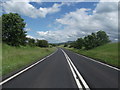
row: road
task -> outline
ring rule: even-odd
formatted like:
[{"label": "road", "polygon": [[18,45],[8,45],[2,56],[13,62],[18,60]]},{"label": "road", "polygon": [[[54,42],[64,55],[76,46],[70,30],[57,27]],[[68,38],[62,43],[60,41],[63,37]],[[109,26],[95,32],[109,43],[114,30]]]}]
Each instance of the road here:
[{"label": "road", "polygon": [[116,90],[117,90],[118,86],[118,70],[114,69],[102,64],[95,62],[88,58],[86,58],[82,56],[67,50],[59,48],[55,53],[50,56],[46,58],[42,61],[28,70],[27,70],[24,72],[9,80],[2,85],[3,89],[6,88],[82,88],[79,90],[85,90],[85,88],[89,88],[89,89],[93,90],[97,88],[108,88],[112,90],[116,88]]}]

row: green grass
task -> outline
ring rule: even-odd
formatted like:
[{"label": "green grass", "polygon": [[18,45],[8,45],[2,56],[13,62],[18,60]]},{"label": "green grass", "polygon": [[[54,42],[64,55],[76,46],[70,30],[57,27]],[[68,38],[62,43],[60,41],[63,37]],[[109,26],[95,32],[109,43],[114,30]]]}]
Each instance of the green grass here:
[{"label": "green grass", "polygon": [[80,50],[72,48],[65,48],[68,49],[77,53],[90,57],[95,59],[106,63],[117,67],[120,67],[120,63],[118,63],[118,44],[120,47],[120,43],[111,43],[101,46],[98,47],[90,50]]},{"label": "green grass", "polygon": [[32,47],[27,46],[25,47],[12,47],[5,44],[3,44],[2,49],[2,75],[4,75],[9,74],[9,73],[17,70],[36,61],[52,53],[57,49],[55,48],[48,48]]},{"label": "green grass", "polygon": [[2,44],[0,42],[0,76],[2,76]]}]

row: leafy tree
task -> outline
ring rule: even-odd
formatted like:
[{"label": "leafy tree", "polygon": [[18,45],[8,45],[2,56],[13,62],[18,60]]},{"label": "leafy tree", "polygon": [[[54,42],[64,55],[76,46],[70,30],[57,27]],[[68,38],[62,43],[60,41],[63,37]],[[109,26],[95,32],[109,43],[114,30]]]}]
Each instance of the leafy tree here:
[{"label": "leafy tree", "polygon": [[64,47],[67,47],[69,45],[66,43],[65,42]]},{"label": "leafy tree", "polygon": [[83,47],[84,40],[81,38],[79,38],[77,39],[75,45],[76,43],[75,48],[80,49]]},{"label": "leafy tree", "polygon": [[110,42],[109,38],[105,32],[101,30],[97,32],[97,36],[98,46],[105,44],[109,42]]},{"label": "leafy tree", "polygon": [[2,41],[2,36],[1,38],[2,34],[2,17],[0,15],[0,44]]},{"label": "leafy tree", "polygon": [[97,38],[95,33],[92,33],[92,34],[85,37],[84,40],[85,40],[84,45],[86,49],[91,49],[97,46]]},{"label": "leafy tree", "polygon": [[91,34],[92,38],[92,43],[91,43],[93,48],[98,46],[98,43],[96,33],[93,33]]},{"label": "leafy tree", "polygon": [[48,41],[44,40],[37,40],[37,46],[42,47],[48,47],[49,46]]},{"label": "leafy tree", "polygon": [[20,18],[22,17],[16,13],[10,13],[8,14],[3,14],[2,17],[2,38],[3,42],[4,42],[10,45],[14,46],[25,45],[26,41],[26,31],[24,31],[25,24],[24,19]]},{"label": "leafy tree", "polygon": [[58,45],[56,44],[54,44],[50,43],[49,45],[53,46],[54,47]]},{"label": "leafy tree", "polygon": [[96,33],[92,33],[92,34],[85,37],[84,38],[84,45],[85,49],[91,49],[96,47],[107,43],[110,42],[109,38],[105,32],[103,31],[99,31],[95,34]]},{"label": "leafy tree", "polygon": [[85,49],[91,49],[92,47],[91,42],[92,44],[92,37],[93,36],[89,35],[85,37],[84,38],[84,45]]},{"label": "leafy tree", "polygon": [[36,39],[27,38],[27,41],[28,45],[33,46],[35,46],[36,45],[35,40]]},{"label": "leafy tree", "polygon": [[76,41],[72,42],[71,41],[69,48],[73,48],[71,47],[75,48],[76,46]]}]

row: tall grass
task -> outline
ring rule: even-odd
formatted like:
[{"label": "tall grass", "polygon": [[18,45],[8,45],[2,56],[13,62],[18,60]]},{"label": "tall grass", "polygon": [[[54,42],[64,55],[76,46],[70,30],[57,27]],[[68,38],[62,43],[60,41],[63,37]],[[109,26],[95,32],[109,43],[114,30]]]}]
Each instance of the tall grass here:
[{"label": "tall grass", "polygon": [[2,43],[0,41],[0,76],[2,76]]},{"label": "tall grass", "polygon": [[120,43],[108,43],[110,44],[106,44],[102,46],[100,46],[96,48],[89,50],[81,50],[70,48],[66,48],[80,54],[82,54],[89,57],[93,58],[106,63],[117,67],[120,67],[120,61],[117,60],[119,60],[118,57],[118,45],[120,45]]},{"label": "tall grass", "polygon": [[3,44],[2,47],[2,75],[5,75],[16,70],[20,69],[20,68],[30,64],[50,54],[55,51],[55,48],[48,48],[32,47],[27,46],[25,47],[20,46],[22,47],[12,47],[5,44]]}]

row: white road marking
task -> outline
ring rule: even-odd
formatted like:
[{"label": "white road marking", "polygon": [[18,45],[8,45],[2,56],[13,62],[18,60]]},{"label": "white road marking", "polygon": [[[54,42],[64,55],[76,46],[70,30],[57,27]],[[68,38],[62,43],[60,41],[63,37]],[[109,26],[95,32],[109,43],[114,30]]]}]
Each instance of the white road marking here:
[{"label": "white road marking", "polygon": [[21,74],[31,68],[43,61],[47,58],[51,56],[57,52],[57,49],[55,52],[49,55],[42,59],[31,65],[24,69],[13,75],[1,82],[0,81],[0,85],[2,85],[7,82]]},{"label": "white road marking", "polygon": [[69,60],[68,59],[67,55],[64,53],[65,56],[69,65],[72,72],[74,78],[77,84],[78,88],[82,89],[83,88],[78,79],[77,78],[77,74],[76,76],[75,72],[72,67]]},{"label": "white road marking", "polygon": [[120,71],[120,69],[117,68],[109,65],[101,62],[88,57],[86,57],[86,56],[75,53],[76,54],[79,56],[81,56],[90,60],[94,61],[95,62],[103,65],[111,68],[116,70]]},{"label": "white road marking", "polygon": [[[67,60],[76,82],[79,89],[82,89],[83,88],[79,81],[76,77],[78,75],[78,76],[85,88],[87,89],[90,90],[89,86],[87,84],[67,54],[64,52],[64,50],[61,49],[64,54]],[[76,73],[74,72],[75,69]],[[70,63],[72,63],[70,64]],[[73,69],[73,68],[75,68]],[[76,74],[77,73],[77,75]],[[71,65],[72,65],[72,66]],[[75,75],[74,75],[75,74]]]}]

